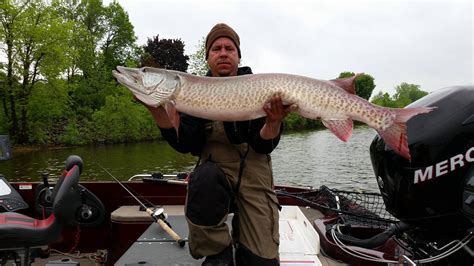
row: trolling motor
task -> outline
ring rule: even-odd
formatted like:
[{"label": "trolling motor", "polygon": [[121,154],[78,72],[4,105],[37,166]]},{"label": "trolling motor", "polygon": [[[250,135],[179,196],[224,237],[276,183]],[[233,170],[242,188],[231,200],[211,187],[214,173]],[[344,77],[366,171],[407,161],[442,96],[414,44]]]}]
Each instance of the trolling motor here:
[{"label": "trolling motor", "polygon": [[[437,107],[433,112],[417,116],[409,120],[407,124],[408,142],[412,160],[408,161],[397,154],[377,135],[370,146],[371,158],[375,176],[387,210],[395,217],[413,228],[402,234],[397,234],[397,238],[414,254],[414,259],[425,263],[422,258],[439,256],[439,259],[450,256],[448,260],[456,258],[455,264],[461,265],[474,260],[473,244],[474,224],[474,86],[459,86],[438,90],[411,104],[407,107]],[[459,248],[454,257],[452,253],[442,256],[443,248],[449,249],[455,246]]]}]

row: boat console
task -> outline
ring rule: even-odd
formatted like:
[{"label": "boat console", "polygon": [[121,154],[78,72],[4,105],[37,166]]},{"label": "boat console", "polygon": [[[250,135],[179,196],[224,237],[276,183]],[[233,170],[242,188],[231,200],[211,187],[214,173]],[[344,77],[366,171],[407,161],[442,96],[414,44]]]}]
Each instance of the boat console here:
[{"label": "boat console", "polygon": [[[36,219],[32,217],[15,212],[6,212],[0,213],[0,262],[3,266],[10,259],[14,260],[15,264],[26,265],[30,265],[33,252],[43,246],[51,243],[60,238],[63,226],[69,223],[72,218],[75,214],[74,211],[80,204],[80,198],[76,193],[83,163],[81,158],[77,156],[69,156],[66,162],[65,170],[60,181],[55,187],[51,214],[43,219]],[[16,196],[14,205],[7,205],[7,209],[11,210],[23,207],[22,200],[8,184],[2,178],[2,193],[11,197]]]},{"label": "boat console", "polygon": [[13,188],[4,176],[0,174],[0,207],[4,210],[0,210],[0,212],[6,212],[4,211],[12,212],[28,208],[28,204],[24,201],[20,194]]}]

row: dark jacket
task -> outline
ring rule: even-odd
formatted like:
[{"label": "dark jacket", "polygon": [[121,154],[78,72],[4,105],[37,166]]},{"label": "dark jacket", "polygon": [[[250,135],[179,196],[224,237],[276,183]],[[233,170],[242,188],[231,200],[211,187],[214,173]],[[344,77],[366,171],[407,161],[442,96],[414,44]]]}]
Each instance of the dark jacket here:
[{"label": "dark jacket", "polygon": [[[160,128],[161,134],[176,151],[183,153],[190,153],[196,156],[200,156],[206,140],[205,136],[205,124],[211,121],[180,113],[179,140],[177,138],[176,133],[174,128],[166,129]],[[267,154],[272,152],[274,148],[278,145],[283,128],[280,129],[280,134],[276,138],[268,140],[261,139],[260,131],[265,123],[265,117],[254,119],[254,120],[231,122],[224,122],[224,127],[228,138],[231,143],[238,144],[246,142],[258,153]],[[238,75],[252,74],[250,67],[243,67],[238,69]],[[210,76],[210,71],[207,75]]]}]

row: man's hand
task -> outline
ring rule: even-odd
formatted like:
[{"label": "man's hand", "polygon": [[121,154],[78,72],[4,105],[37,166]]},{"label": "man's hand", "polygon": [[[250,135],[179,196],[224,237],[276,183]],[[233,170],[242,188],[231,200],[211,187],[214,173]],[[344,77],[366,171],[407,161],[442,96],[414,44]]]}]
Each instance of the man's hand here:
[{"label": "man's hand", "polygon": [[278,136],[283,119],[291,112],[297,109],[297,104],[287,105],[283,105],[280,95],[274,95],[270,101],[270,102],[266,103],[263,108],[267,115],[265,123],[260,132],[261,137],[264,139],[272,139]]}]

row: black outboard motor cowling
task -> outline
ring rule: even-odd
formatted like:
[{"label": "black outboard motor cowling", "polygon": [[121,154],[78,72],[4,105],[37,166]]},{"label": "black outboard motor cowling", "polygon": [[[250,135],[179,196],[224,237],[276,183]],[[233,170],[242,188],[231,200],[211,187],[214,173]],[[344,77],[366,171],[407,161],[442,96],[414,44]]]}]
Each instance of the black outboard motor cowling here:
[{"label": "black outboard motor cowling", "polygon": [[434,229],[446,232],[464,232],[474,226],[474,86],[459,86],[438,90],[411,104],[407,107],[419,107],[426,106],[437,107],[431,113],[415,116],[407,122],[408,143],[412,159],[411,162],[401,157],[388,147],[380,137],[376,136],[370,147],[371,159],[376,178],[387,209],[390,213],[402,221],[429,230]]}]

